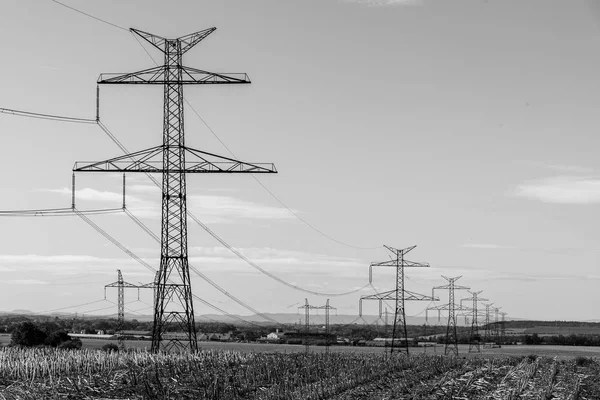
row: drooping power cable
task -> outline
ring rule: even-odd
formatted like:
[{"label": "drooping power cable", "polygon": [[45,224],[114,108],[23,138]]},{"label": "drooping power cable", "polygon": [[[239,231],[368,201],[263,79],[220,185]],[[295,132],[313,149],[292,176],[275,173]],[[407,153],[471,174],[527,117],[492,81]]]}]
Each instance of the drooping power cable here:
[{"label": "drooping power cable", "polygon": [[[147,269],[153,273],[157,273],[155,269],[131,251],[121,243],[92,221],[85,215],[78,213],[77,209],[74,211],[89,225],[113,244],[128,255]],[[196,295],[192,293],[192,297],[211,308],[229,317],[251,325],[261,326],[246,320],[238,316],[229,313],[212,304]]]},{"label": "drooping power cable", "polygon": [[[219,291],[243,307],[251,311],[267,320],[277,324],[281,324],[279,322],[255,309],[246,303],[242,301],[227,291],[188,262],[189,269]],[[161,243],[160,238],[141,221],[134,215],[129,211],[129,210],[125,210],[126,215],[142,229],[159,244]]]}]

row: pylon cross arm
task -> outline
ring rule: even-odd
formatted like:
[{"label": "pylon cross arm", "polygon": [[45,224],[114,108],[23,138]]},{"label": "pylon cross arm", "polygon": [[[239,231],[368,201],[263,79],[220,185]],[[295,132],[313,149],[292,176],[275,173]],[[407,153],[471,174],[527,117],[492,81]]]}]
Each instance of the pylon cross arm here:
[{"label": "pylon cross arm", "polygon": [[119,282],[115,282],[107,285],[105,285],[105,288],[112,287],[118,287],[122,285],[125,288],[138,288],[138,286],[127,282],[123,282],[121,285]]},{"label": "pylon cross arm", "polygon": [[[164,66],[164,65],[129,73],[122,74],[106,73],[101,74],[97,82],[99,84],[155,84],[159,85],[170,84],[246,84],[252,83],[246,73],[216,73],[179,65],[177,66]],[[173,80],[171,72],[175,70],[181,70],[181,76],[177,80]]]},{"label": "pylon cross arm", "polygon": [[406,254],[411,251],[418,246],[414,245],[403,249],[397,249],[391,246],[385,245],[384,246],[385,248],[391,252],[395,254],[401,253],[405,255]]},{"label": "pylon cross arm", "polygon": [[132,28],[130,30],[133,34],[137,35],[159,50],[164,53],[164,47],[166,42],[172,41],[177,41],[181,42],[181,51],[184,53],[193,47],[217,29],[213,27],[183,36],[176,39],[170,40],[154,34]]},{"label": "pylon cross arm", "polygon": [[405,290],[404,291],[404,297],[405,301],[439,301],[439,298],[434,297],[420,294]]},{"label": "pylon cross arm", "polygon": [[398,265],[396,261],[397,260],[387,260],[389,261],[377,262],[373,262],[371,263],[371,267],[377,266],[386,267],[397,267]]},{"label": "pylon cross arm", "polygon": [[404,267],[430,267],[429,263],[414,262],[412,261],[404,260]]},{"label": "pylon cross arm", "polygon": [[471,288],[467,286],[462,286],[456,285],[454,287],[455,290],[468,290]]},{"label": "pylon cross arm", "polygon": [[361,296],[361,300],[395,300],[395,298],[396,290],[391,290],[389,291],[380,293],[372,294],[374,295],[369,295]]},{"label": "pylon cross arm", "polygon": [[184,168],[164,168],[163,157],[164,146],[157,146],[151,148],[102,161],[96,162],[79,161],[75,163],[73,171],[80,172],[133,172],[156,173],[277,173],[276,167],[271,163],[249,163],[221,156],[187,147],[183,147],[186,159]]}]

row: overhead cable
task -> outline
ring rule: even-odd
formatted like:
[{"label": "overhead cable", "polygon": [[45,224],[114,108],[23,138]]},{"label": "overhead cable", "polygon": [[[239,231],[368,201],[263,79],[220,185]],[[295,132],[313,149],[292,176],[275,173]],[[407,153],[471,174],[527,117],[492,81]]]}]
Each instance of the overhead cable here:
[{"label": "overhead cable", "polygon": [[96,20],[103,23],[107,24],[111,26],[125,31],[129,31],[129,30],[121,26],[103,19],[82,11],[78,9],[63,3],[57,0],[50,0],[53,2],[81,14]]},{"label": "overhead cable", "polygon": [[[258,184],[276,201],[295,217],[307,226],[324,237],[338,244],[343,246],[360,250],[371,250],[378,249],[380,246],[367,247],[352,245],[339,240],[327,234],[310,223],[289,207],[278,197],[263,184],[256,176],[252,175]],[[56,0],[51,0],[51,1],[88,17],[125,31],[129,32],[131,31],[121,26],[75,8]],[[235,158],[235,155],[223,141],[201,116],[188,100],[184,96],[184,101],[225,149]],[[149,57],[156,65],[158,65],[156,61],[134,34],[133,36]]]},{"label": "overhead cable", "polygon": [[7,114],[24,117],[51,120],[62,122],[80,123],[89,124],[96,124],[96,120],[94,119],[79,118],[69,117],[51,114],[45,114],[13,109],[4,108],[0,108],[0,113]]},{"label": "overhead cable", "polygon": [[[77,214],[73,208],[57,208],[53,209],[39,209],[17,210],[0,210],[0,217],[47,217],[70,216],[76,216]],[[105,209],[77,210],[78,213],[85,215],[100,215],[120,213],[123,212],[123,208],[109,208]]]},{"label": "overhead cable", "polygon": [[77,308],[82,307],[88,305],[95,304],[101,302],[107,301],[106,299],[102,299],[100,300],[94,301],[81,304],[77,305],[70,306],[54,309],[42,311],[40,313],[44,314],[53,312],[60,311],[72,308]]},{"label": "overhead cable", "polygon": [[[269,272],[249,259],[228,243],[196,217],[194,213],[188,210],[187,215],[215,239],[231,252],[251,266],[272,279],[284,285],[296,290],[307,293],[319,296],[339,297],[344,296],[358,292],[369,286],[367,285],[350,291],[339,293],[325,293],[306,289],[288,282]],[[127,149],[106,126],[100,123],[99,125],[102,129],[117,146],[126,154],[130,153]],[[159,181],[149,173],[144,173],[158,188],[162,187]],[[155,234],[145,231],[148,233],[155,236]]]},{"label": "overhead cable", "polygon": [[[252,174],[251,175],[258,184],[278,203],[296,218],[321,235],[343,246],[361,250],[370,250],[379,249],[379,246],[369,247],[364,247],[348,244],[332,237],[310,223],[289,207],[277,196],[263,184],[259,178]],[[184,96],[183,100],[217,140],[223,147],[233,158],[237,158],[233,152],[216,133],[206,121],[186,98]],[[158,66],[158,63],[146,49],[142,42],[138,39],[136,35],[132,35],[138,43],[143,49],[151,60]]]},{"label": "overhead cable", "polygon": [[272,279],[284,285],[296,290],[307,293],[319,296],[336,297],[344,296],[358,292],[369,286],[368,284],[356,289],[345,292],[337,293],[327,293],[306,289],[288,282],[285,280],[269,272],[248,258],[221,238],[197,218],[192,213],[188,212],[188,216],[193,220],[231,252],[251,266]]},{"label": "overhead cable", "polygon": [[[274,323],[279,324],[279,322],[255,309],[246,303],[236,297],[227,291],[207,276],[201,272],[190,263],[188,262],[189,269],[219,291],[235,302],[243,307],[268,320]],[[124,212],[142,229],[160,245],[161,242],[160,238],[141,221],[134,215],[128,210]]]},{"label": "overhead cable", "polygon": [[[131,251],[121,243],[96,224],[86,216],[80,213],[75,208],[75,212],[89,225],[113,244],[132,258],[154,274],[157,273],[155,269]],[[229,313],[203,299],[192,293],[192,296],[197,300],[209,307],[229,317],[254,326],[261,326],[250,321],[245,320],[240,317]]]}]

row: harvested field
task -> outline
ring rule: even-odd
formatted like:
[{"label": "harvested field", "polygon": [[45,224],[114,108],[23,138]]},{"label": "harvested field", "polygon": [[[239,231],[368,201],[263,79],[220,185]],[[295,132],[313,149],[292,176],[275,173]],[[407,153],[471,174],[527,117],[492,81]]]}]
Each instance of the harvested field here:
[{"label": "harvested field", "polygon": [[226,351],[203,351],[198,354],[151,354],[144,351],[117,352],[108,353],[96,350],[69,350],[3,348],[0,352],[0,394],[7,399],[49,399],[72,398],[144,399],[395,399],[600,399],[600,385],[597,381],[600,371],[600,362],[591,358],[562,359],[542,357],[454,358],[424,354],[412,356],[357,353],[308,354],[298,353],[245,353]]}]

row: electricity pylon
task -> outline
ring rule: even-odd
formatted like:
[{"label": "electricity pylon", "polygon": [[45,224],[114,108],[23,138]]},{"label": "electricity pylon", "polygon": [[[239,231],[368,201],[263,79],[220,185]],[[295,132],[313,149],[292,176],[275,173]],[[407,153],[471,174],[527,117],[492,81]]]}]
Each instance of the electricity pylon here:
[{"label": "electricity pylon", "polygon": [[330,310],[333,309],[337,309],[334,307],[330,306],[329,301],[329,299],[327,299],[325,306],[315,307],[317,309],[324,309],[325,311],[325,322],[326,344],[326,353],[329,353],[330,339]]},{"label": "electricity pylon", "polygon": [[315,306],[311,306],[306,298],[305,299],[305,305],[303,306],[299,306],[298,309],[303,308],[305,311],[305,349],[307,353],[309,352],[310,344],[309,345],[310,325],[310,309],[313,309],[317,307]]},{"label": "electricity pylon", "polygon": [[493,308],[495,316],[494,321],[495,319],[494,326],[494,333],[496,344],[499,344],[500,340],[500,333],[499,314],[499,310],[503,307],[495,307]]},{"label": "electricity pylon", "polygon": [[434,301],[434,298],[405,290],[404,285],[404,268],[411,267],[429,267],[429,263],[420,263],[409,261],[404,259],[405,255],[417,246],[413,246],[403,249],[398,249],[388,246],[383,246],[396,256],[388,261],[371,263],[369,270],[369,283],[372,283],[372,270],[373,266],[392,267],[396,268],[396,289],[371,295],[361,296],[359,303],[359,315],[362,315],[362,300],[379,300],[379,318],[382,318],[382,303],[387,300],[391,301],[395,301],[395,306],[394,323],[392,333],[391,349],[390,352],[394,353],[396,335],[403,336],[404,341],[401,345],[401,350],[409,354],[409,350],[406,323],[405,308],[405,301]]},{"label": "electricity pylon", "polygon": [[[184,103],[183,86],[191,84],[250,84],[247,74],[227,74],[213,73],[184,66],[181,61],[184,54],[214,31],[217,28],[211,28],[174,39],[169,39],[131,28],[132,33],[138,36],[164,54],[164,65],[131,73],[121,74],[101,74],[97,84],[141,84],[162,85],[164,90],[163,141],[161,145],[99,162],[89,163],[75,163],[74,172],[117,172],[162,173],[162,210],[160,266],[154,310],[151,351],[158,352],[161,348],[161,343],[165,338],[164,350],[182,350],[186,348],[193,352],[198,351],[188,259],[186,173],[277,173],[273,164],[251,164],[190,148],[185,145],[184,124]],[[185,339],[175,335],[166,336],[165,331],[183,330]]]},{"label": "electricity pylon", "polygon": [[490,316],[490,312],[491,306],[495,303],[486,303],[488,304],[484,304],[486,309],[485,314],[485,321],[484,342],[484,348],[487,348],[492,347],[490,343],[491,339],[491,335]]},{"label": "electricity pylon", "polygon": [[117,281],[104,286],[104,296],[106,300],[106,288],[112,287],[116,287],[118,292],[117,312],[117,326],[116,333],[118,344],[119,349],[124,350],[125,348],[124,340],[123,336],[124,316],[124,288],[138,288],[138,298],[139,296],[139,288],[138,286],[124,281],[122,275],[121,270],[117,270],[118,274],[118,279]]},{"label": "electricity pylon", "polygon": [[319,310],[320,309],[325,309],[325,322],[326,344],[326,351],[328,354],[329,350],[330,320],[330,310],[337,308],[330,306],[328,298],[324,306],[316,306],[310,305],[307,299],[305,297],[305,306],[299,306],[298,309],[305,309],[305,347],[307,352],[309,351],[310,343],[310,310],[313,309]]},{"label": "electricity pylon", "polygon": [[443,311],[448,311],[448,320],[446,333],[444,354],[447,355],[450,351],[456,356],[458,356],[458,341],[456,323],[456,311],[465,310],[467,309],[455,303],[455,290],[469,290],[471,287],[455,285],[455,282],[463,276],[461,276],[450,278],[442,275],[443,278],[448,281],[448,284],[443,286],[439,286],[432,288],[432,298],[434,295],[436,289],[447,289],[449,294],[449,302],[445,305],[427,308],[427,310],[437,310],[438,312]]},{"label": "electricity pylon", "polygon": [[472,296],[471,298],[461,299],[461,307],[463,300],[468,300],[472,301],[472,306],[466,315],[470,315],[472,317],[470,334],[469,339],[469,352],[481,352],[480,341],[481,343],[481,338],[479,334],[478,321],[478,302],[483,301],[488,301],[488,299],[482,298],[478,296],[483,291],[474,292],[468,291]]},{"label": "electricity pylon", "polygon": [[508,314],[505,312],[500,312],[501,318],[502,316],[501,323],[501,344],[504,344],[506,340],[506,335],[505,316]]}]

